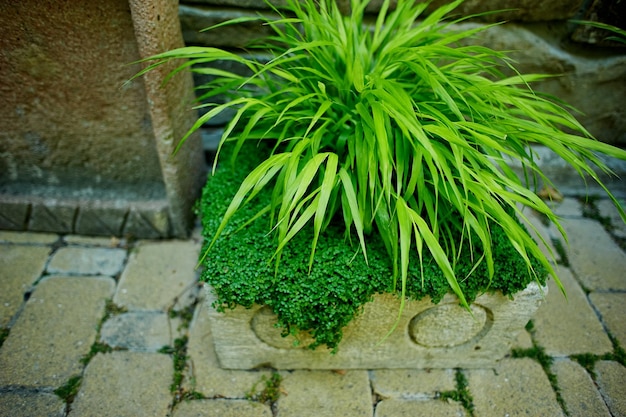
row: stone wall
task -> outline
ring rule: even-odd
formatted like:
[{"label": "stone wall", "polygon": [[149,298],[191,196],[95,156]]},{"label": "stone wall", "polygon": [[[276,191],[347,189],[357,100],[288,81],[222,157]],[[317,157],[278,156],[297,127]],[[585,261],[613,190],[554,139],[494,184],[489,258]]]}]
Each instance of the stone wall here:
[{"label": "stone wall", "polygon": [[[626,2],[611,2],[604,0],[585,1],[581,0],[486,0],[468,0],[456,11],[463,15],[506,9],[507,11],[492,14],[465,24],[482,24],[486,21],[505,21],[509,22],[483,32],[480,42],[495,49],[514,51],[510,55],[517,60],[517,68],[522,72],[537,72],[562,75],[534,86],[537,90],[550,93],[571,104],[580,111],[576,116],[597,138],[608,143],[626,146],[626,108],[623,104],[626,93],[626,47],[600,41],[605,35],[598,31],[578,27],[567,20],[576,19],[596,20],[615,25],[623,24],[622,16],[626,15]],[[267,33],[267,28],[257,24],[249,23],[201,33],[200,30],[230,18],[255,15],[259,12],[271,13],[264,0],[181,0],[180,16],[184,39],[187,44],[217,46],[227,48],[241,48],[251,41]],[[380,6],[382,0],[371,0],[368,10],[374,14]],[[272,0],[272,4],[281,7],[285,5],[285,0]],[[446,0],[435,0],[430,9],[447,2]],[[349,6],[349,0],[337,0],[344,9]]]},{"label": "stone wall", "polygon": [[129,83],[124,83],[142,67],[138,64],[128,65],[143,57],[182,45],[177,3],[166,0],[132,1],[124,0],[89,1],[24,0],[0,3],[0,25],[3,29],[0,39],[0,68],[3,72],[0,93],[0,228],[4,229],[104,235],[146,237],[186,236],[193,218],[190,208],[201,185],[203,162],[199,141],[189,141],[180,154],[171,156],[175,140],[181,137],[196,117],[189,109],[193,96],[191,76],[180,76],[161,89],[163,71]]}]

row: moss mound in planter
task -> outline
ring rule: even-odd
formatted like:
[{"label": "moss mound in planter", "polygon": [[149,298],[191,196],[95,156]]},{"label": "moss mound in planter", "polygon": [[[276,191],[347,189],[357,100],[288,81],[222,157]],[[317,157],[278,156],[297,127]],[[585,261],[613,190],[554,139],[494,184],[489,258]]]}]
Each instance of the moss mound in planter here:
[{"label": "moss mound in planter", "polygon": [[[244,227],[247,221],[269,202],[271,189],[267,188],[237,212],[217,242],[203,260],[202,280],[210,284],[217,295],[216,308],[221,311],[241,305],[248,308],[255,303],[269,306],[276,314],[284,335],[308,330],[316,341],[308,347],[313,348],[323,344],[332,349],[336,349],[342,337],[342,330],[359,312],[361,308],[375,293],[394,292],[400,294],[400,282],[394,289],[392,266],[383,244],[375,233],[367,237],[368,264],[364,260],[357,241],[347,239],[342,221],[330,225],[318,242],[312,270],[308,270],[312,230],[303,229],[285,248],[277,271],[273,258],[276,244],[270,232],[270,216],[264,216]],[[530,275],[524,261],[512,246],[500,227],[492,225],[492,234],[494,253],[495,274],[490,284],[485,263],[472,271],[472,257],[480,257],[480,244],[473,245],[474,254],[467,247],[455,268],[460,287],[470,302],[485,291],[500,291],[507,296],[525,288],[532,280],[538,279],[543,286],[547,275],[538,262],[533,262],[538,277]],[[232,198],[244,178],[269,153],[269,148],[262,144],[258,146],[248,145],[240,153],[235,164],[222,162],[204,188],[200,207],[205,243],[211,241]],[[436,304],[450,289],[445,277],[427,251],[424,251],[423,282],[417,257],[411,261],[406,291],[409,298],[419,299],[429,295]],[[230,147],[225,145],[220,156],[220,161],[228,161]]]}]

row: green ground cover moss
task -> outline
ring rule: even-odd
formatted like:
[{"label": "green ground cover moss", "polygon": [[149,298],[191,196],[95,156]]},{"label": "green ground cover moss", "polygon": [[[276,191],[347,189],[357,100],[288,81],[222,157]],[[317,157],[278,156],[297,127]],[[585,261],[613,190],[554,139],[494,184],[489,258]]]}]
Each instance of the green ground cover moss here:
[{"label": "green ground cover moss", "polygon": [[[374,233],[367,237],[368,264],[364,261],[356,238],[349,242],[341,221],[328,227],[318,242],[312,269],[308,268],[312,231],[303,229],[284,250],[277,271],[272,259],[276,245],[270,232],[270,216],[263,216],[242,228],[242,226],[269,202],[271,190],[266,187],[258,196],[236,213],[217,242],[203,260],[202,280],[210,284],[217,295],[216,307],[221,310],[238,306],[250,307],[255,303],[269,306],[277,315],[284,334],[309,331],[316,341],[308,347],[313,348],[323,344],[332,349],[336,348],[342,337],[342,329],[376,293],[399,292],[399,281],[394,289],[392,264],[381,240]],[[462,290],[469,302],[485,291],[499,291],[508,296],[525,288],[535,277],[529,274],[526,265],[498,226],[492,225],[492,236],[494,244],[495,275],[491,283],[484,263],[472,271],[472,257],[480,257],[480,244],[476,244],[463,250],[455,269]],[[220,158],[221,163],[214,176],[210,177],[203,191],[200,207],[205,242],[210,242],[221,221],[223,215],[243,179],[270,150],[262,144],[245,146],[234,165],[228,163],[229,148],[225,147]],[[412,300],[430,296],[435,304],[451,289],[435,262],[425,250],[423,265],[423,280],[417,258],[411,261],[406,293]],[[534,262],[540,283],[545,284],[545,274],[538,262]]]}]

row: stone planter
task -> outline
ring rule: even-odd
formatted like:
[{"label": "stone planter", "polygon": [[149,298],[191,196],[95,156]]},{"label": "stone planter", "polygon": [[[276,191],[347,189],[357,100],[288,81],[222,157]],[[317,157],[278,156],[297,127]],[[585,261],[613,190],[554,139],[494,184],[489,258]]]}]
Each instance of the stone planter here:
[{"label": "stone planter", "polygon": [[269,308],[257,305],[249,309],[242,307],[220,313],[210,306],[216,298],[207,284],[207,301],[209,305],[209,314],[216,354],[222,367],[232,369],[250,369],[267,366],[279,369],[365,369],[388,368],[478,368],[491,367],[504,356],[544,299],[548,289],[533,282],[511,299],[498,293],[481,295],[471,306],[473,317],[459,305],[455,296],[449,294],[438,304],[432,304],[428,298],[407,302],[397,327],[389,337],[381,342],[382,337],[391,329],[397,317],[400,302],[398,298],[388,294],[376,295],[373,302],[366,304],[362,313],[344,329],[344,336],[335,355],[321,347],[313,351],[306,348],[307,340],[301,340],[301,346],[294,346],[294,337],[280,337],[280,329],[274,327],[275,317]]}]

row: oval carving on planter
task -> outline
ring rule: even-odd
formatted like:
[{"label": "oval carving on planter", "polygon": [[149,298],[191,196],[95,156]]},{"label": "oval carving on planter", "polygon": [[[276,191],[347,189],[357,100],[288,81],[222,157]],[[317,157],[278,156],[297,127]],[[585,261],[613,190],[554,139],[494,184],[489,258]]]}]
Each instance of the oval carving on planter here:
[{"label": "oval carving on planter", "polygon": [[493,316],[489,310],[479,305],[474,304],[470,306],[473,316],[469,314],[467,310],[455,303],[449,303],[436,306],[423,311],[412,318],[409,323],[409,334],[413,342],[422,346],[436,348],[454,347],[468,342],[478,337],[482,337],[490,327]]},{"label": "oval carving on planter", "polygon": [[276,316],[269,306],[264,306],[255,313],[251,321],[251,327],[256,336],[263,342],[273,347],[283,349],[298,349],[305,348],[315,341],[307,332],[300,332],[297,338],[291,335],[285,337],[281,336],[282,329],[276,326],[277,321]]}]

